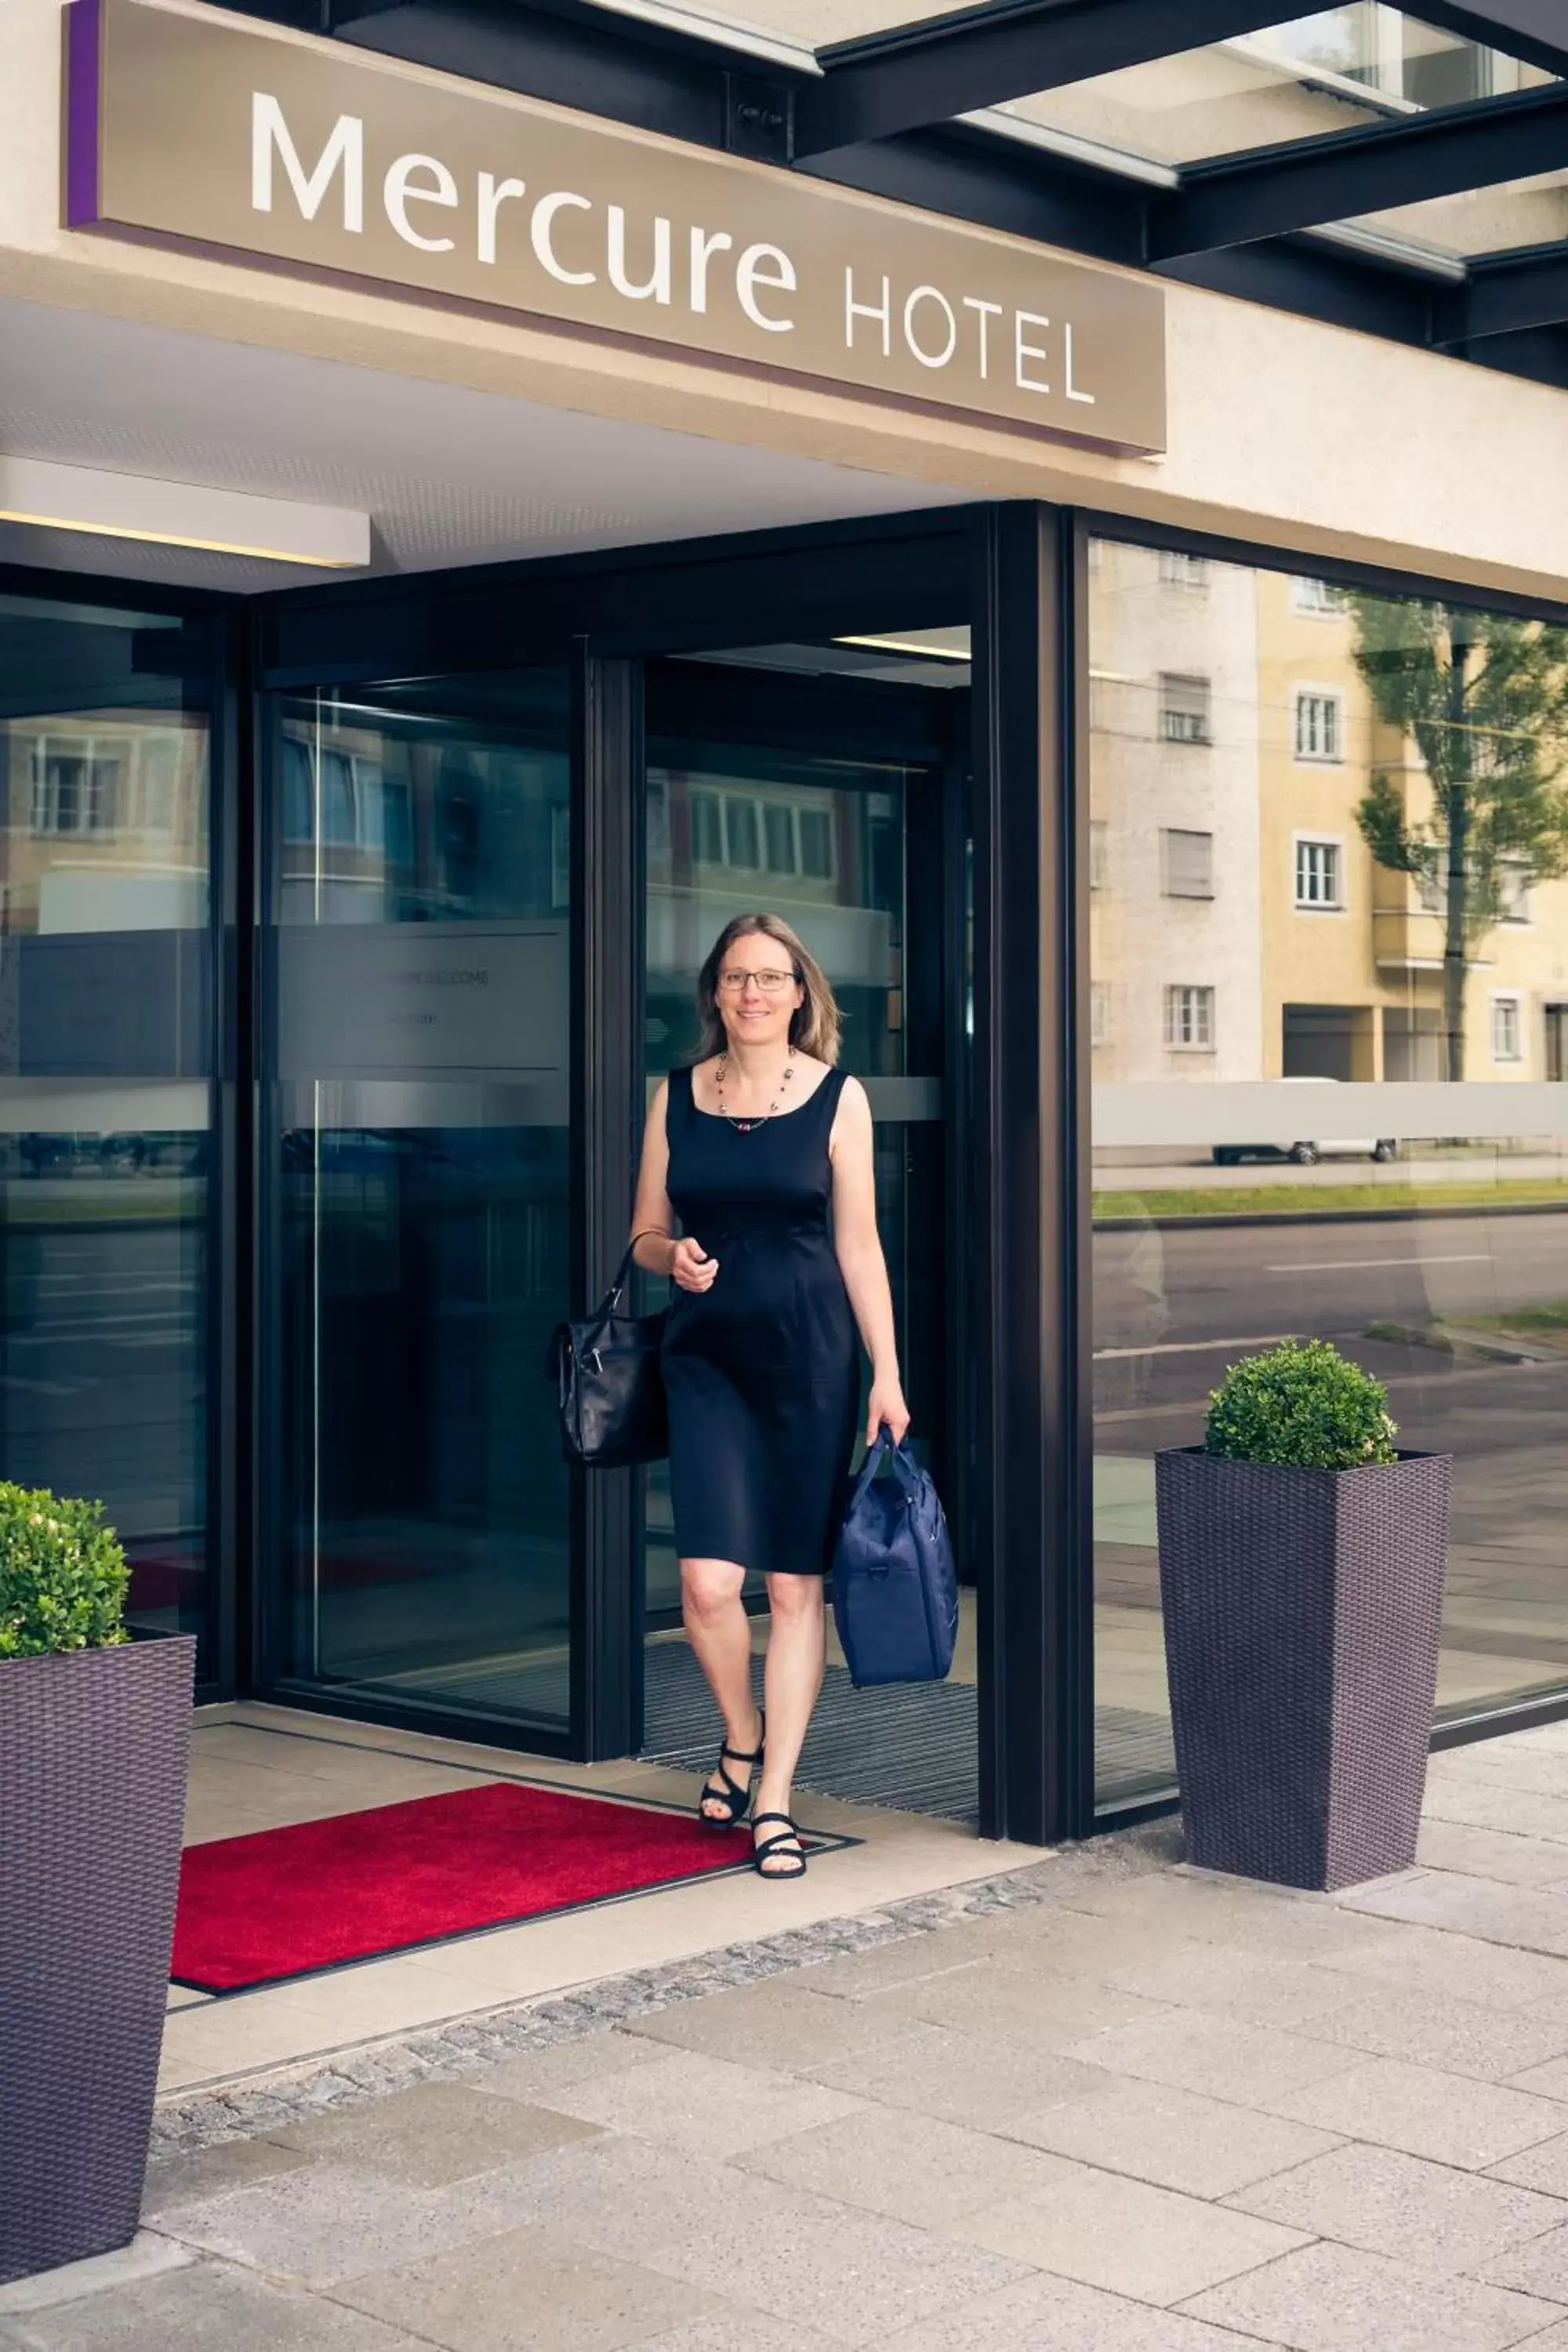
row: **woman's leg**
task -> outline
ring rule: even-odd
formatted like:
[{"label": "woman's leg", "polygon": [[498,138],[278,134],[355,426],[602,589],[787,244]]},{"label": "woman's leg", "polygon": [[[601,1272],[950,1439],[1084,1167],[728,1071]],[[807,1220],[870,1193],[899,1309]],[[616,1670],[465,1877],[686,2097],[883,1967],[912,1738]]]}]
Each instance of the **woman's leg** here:
[{"label": "woman's leg", "polygon": [[[756,1811],[790,1812],[795,1770],[823,1677],[826,1660],[826,1619],[823,1580],[820,1576],[779,1574],[767,1577],[772,1622],[765,1667],[767,1753],[758,1791]],[[793,1874],[792,1849],[785,1847],[763,1861],[763,1874]],[[784,1834],[777,1822],[766,1826],[763,1835]]]},{"label": "woman's leg", "polygon": [[[751,1626],[741,1600],[744,1570],[738,1563],[718,1559],[683,1559],[680,1562],[682,1612],[686,1631],[724,1719],[724,1745],[742,1755],[755,1751],[762,1724],[752,1696],[751,1672]],[[719,1801],[710,1804],[705,1790],[702,1810],[710,1818],[723,1821],[730,1811],[716,1775],[710,1775],[710,1785]],[[736,1770],[731,1777],[741,1782],[744,1772]]]}]

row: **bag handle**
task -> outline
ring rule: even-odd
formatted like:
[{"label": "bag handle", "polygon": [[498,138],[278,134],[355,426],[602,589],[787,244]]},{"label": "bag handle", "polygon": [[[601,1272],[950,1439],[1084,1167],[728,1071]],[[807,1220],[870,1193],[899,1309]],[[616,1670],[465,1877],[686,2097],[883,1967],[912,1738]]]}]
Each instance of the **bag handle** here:
[{"label": "bag handle", "polygon": [[604,1302],[604,1307],[613,1313],[618,1308],[621,1300],[628,1287],[635,1261],[634,1255],[637,1241],[650,1234],[665,1238],[671,1237],[661,1228],[645,1228],[634,1233],[620,1264],[618,1271]]},{"label": "bag handle", "polygon": [[879,1425],[877,1436],[868,1451],[847,1507],[852,1510],[859,1502],[885,1460],[889,1461],[901,1485],[908,1493],[917,1485],[921,1475],[919,1465],[909,1451],[907,1438],[894,1444],[887,1423]]}]

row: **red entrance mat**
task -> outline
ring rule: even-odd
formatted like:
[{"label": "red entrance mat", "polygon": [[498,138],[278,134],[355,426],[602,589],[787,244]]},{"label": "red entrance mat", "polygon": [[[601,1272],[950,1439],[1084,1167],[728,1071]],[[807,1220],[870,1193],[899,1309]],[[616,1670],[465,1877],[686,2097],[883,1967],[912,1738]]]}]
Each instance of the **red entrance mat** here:
[{"label": "red entrance mat", "polygon": [[237,1990],[734,1868],[751,1860],[749,1831],[703,1831],[690,1816],[511,1782],[499,1782],[191,1847],[184,1853],[172,1971],[175,1983],[215,1993]]}]

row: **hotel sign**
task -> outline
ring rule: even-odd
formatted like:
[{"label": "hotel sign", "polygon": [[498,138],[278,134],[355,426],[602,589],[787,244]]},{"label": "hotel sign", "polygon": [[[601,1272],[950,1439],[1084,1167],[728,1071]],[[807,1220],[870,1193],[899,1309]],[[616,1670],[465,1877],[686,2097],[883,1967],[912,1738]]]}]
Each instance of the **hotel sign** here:
[{"label": "hotel sign", "polygon": [[1026,243],[848,194],[827,184],[325,43],[137,0],[73,0],[66,9],[65,221],[69,227],[194,248],[391,293],[658,346],[692,357],[973,415],[1122,450],[1154,454],[1164,446],[1163,291],[1153,284],[1055,257]]}]

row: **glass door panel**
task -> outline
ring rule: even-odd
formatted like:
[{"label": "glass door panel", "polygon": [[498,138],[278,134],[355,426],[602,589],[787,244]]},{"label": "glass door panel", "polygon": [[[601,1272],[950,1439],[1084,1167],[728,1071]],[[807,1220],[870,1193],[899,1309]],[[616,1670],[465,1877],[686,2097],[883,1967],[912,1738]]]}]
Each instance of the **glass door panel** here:
[{"label": "glass door panel", "polygon": [[569,1495],[542,1360],[547,1333],[569,1309],[570,803],[565,676],[543,671],[284,699],[276,732],[274,1236],[283,1409],[275,1675],[281,1683],[360,1702],[561,1734],[569,1726]]},{"label": "glass door panel", "polygon": [[[943,848],[948,796],[962,790],[968,722],[968,631],[944,630],[811,645],[780,645],[650,665],[647,675],[646,1067],[648,1087],[696,1051],[695,988],[699,969],[723,924],[737,913],[769,908],[795,928],[828,974],[844,1016],[842,1063],[866,1083],[876,1123],[876,1187],[917,1448],[944,1484],[952,1456],[943,1234],[947,1191],[946,1076],[952,1055],[948,981],[952,954]],[[952,1684],[931,1700],[931,1722],[879,1739],[866,1709],[877,1695],[856,1694],[860,1732],[837,1720],[849,1679],[835,1650],[802,1785],[973,1817],[974,1802],[973,1649],[968,1643]],[[665,1465],[646,1475],[647,1749],[685,1759],[685,1739],[708,1747],[710,1703],[679,1633],[679,1583]],[[766,1607],[763,1579],[749,1575],[746,1598],[762,1634]]]},{"label": "glass door panel", "polygon": [[204,631],[174,617],[0,595],[0,1461],[8,1480],[100,1498],[132,1562],[130,1616],[140,1628],[202,1633],[198,1674],[208,1677],[208,1289],[212,1098],[208,681]]}]

